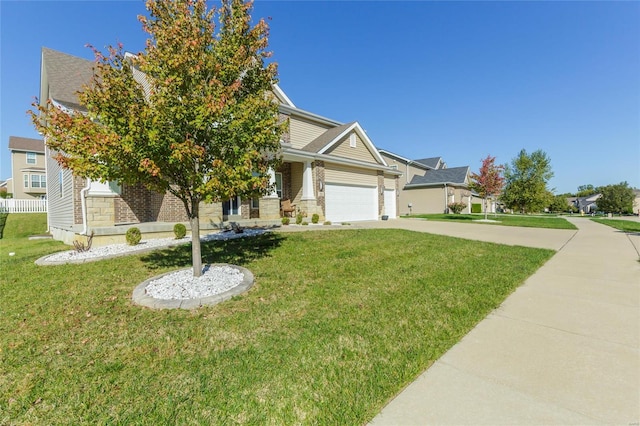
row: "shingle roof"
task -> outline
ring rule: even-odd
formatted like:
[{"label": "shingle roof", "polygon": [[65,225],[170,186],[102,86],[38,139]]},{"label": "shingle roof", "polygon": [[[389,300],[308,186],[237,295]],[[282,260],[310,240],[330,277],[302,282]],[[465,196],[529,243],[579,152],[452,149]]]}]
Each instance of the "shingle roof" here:
[{"label": "shingle roof", "polygon": [[447,168],[445,169],[429,170],[422,176],[417,175],[413,177],[411,181],[407,186],[430,185],[449,183],[456,184],[464,184],[468,173],[469,168],[467,165],[462,167]]},{"label": "shingle roof", "polygon": [[356,122],[351,122],[335,127],[329,129],[301,149],[310,152],[317,153],[328,144],[332,141],[343,132]]},{"label": "shingle roof", "polygon": [[93,62],[89,60],[81,58],[51,49],[43,47],[42,52],[43,69],[46,75],[49,86],[49,97],[59,103],[66,107],[77,110],[84,110],[80,106],[77,96],[77,92],[81,90],[84,85],[89,83],[93,75]]},{"label": "shingle roof", "polygon": [[417,159],[413,161],[434,169],[437,169],[441,161],[441,157],[433,157],[431,158]]},{"label": "shingle roof", "polygon": [[44,141],[40,139],[27,138],[14,136],[9,136],[9,149],[18,151],[39,152],[44,153]]}]

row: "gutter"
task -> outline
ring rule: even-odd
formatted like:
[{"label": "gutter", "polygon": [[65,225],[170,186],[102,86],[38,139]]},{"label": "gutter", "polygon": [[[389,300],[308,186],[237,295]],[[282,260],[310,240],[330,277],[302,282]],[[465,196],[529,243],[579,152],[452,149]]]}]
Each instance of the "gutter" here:
[{"label": "gutter", "polygon": [[292,148],[283,147],[282,152],[281,150],[283,160],[287,161],[287,156],[294,159],[294,161],[299,159],[312,160],[322,160],[329,163],[349,165],[374,170],[382,170],[386,173],[393,175],[402,176],[403,172],[384,165],[371,163],[334,156],[326,154],[322,154],[299,150]]},{"label": "gutter", "polygon": [[80,235],[87,235],[88,228],[87,217],[86,194],[90,187],[91,183],[90,179],[88,177],[86,181],[86,186],[80,192],[81,203],[82,213],[83,229]]}]

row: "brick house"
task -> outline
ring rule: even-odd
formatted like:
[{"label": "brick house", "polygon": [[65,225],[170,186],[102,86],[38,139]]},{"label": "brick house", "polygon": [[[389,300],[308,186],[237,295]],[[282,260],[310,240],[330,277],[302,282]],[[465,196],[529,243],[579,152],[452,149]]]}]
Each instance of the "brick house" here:
[{"label": "brick house", "polygon": [[[273,91],[280,103],[280,118],[289,120],[289,128],[282,137],[280,154],[283,161],[280,169],[270,172],[274,191],[266,196],[252,199],[233,199],[222,203],[202,204],[200,208],[201,229],[206,232],[220,227],[231,221],[252,225],[280,223],[282,200],[288,200],[295,205],[296,210],[310,218],[315,212],[323,220],[335,222],[379,219],[383,214],[392,218],[397,216],[398,178],[402,173],[389,167],[358,122],[342,123],[298,108],[277,85]],[[184,205],[170,193],[161,194],[147,190],[141,186],[118,185],[114,183],[103,183],[73,176],[69,170],[62,169],[52,157],[53,153],[45,147],[50,232],[58,239],[68,243],[93,231],[98,236],[97,243],[107,243],[122,240],[127,229],[135,224],[144,233],[170,234],[174,223],[181,222],[188,226]],[[50,99],[57,107],[81,111],[76,94],[91,78],[93,62],[43,47],[40,89],[40,102],[45,103]]]}]

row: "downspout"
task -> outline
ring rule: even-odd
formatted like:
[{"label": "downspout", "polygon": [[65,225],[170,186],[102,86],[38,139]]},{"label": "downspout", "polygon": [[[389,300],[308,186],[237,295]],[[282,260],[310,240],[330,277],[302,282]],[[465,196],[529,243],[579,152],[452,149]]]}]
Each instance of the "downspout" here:
[{"label": "downspout", "polygon": [[87,235],[88,228],[87,217],[86,194],[86,193],[90,188],[91,184],[91,180],[87,177],[86,187],[81,190],[80,193],[82,213],[83,229],[80,235]]},{"label": "downspout", "polygon": [[445,181],[444,186],[444,198],[445,202],[444,205],[444,210],[445,214],[448,213],[448,206],[447,208],[448,199],[447,184]]}]

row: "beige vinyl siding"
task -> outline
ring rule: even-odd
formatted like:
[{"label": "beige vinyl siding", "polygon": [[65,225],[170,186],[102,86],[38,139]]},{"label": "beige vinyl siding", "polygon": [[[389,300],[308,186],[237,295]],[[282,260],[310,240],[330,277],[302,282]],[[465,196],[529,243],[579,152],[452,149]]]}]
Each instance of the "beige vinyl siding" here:
[{"label": "beige vinyl siding", "polygon": [[386,177],[385,175],[384,181],[384,185],[386,189],[396,189],[396,181],[395,177]]},{"label": "beige vinyl siding", "polygon": [[[57,228],[67,230],[73,229],[74,215],[73,186],[73,176],[69,170],[63,170],[57,162],[51,156],[51,152],[47,149],[47,189],[48,211],[49,224],[53,228]],[[63,195],[61,198],[59,183],[59,174],[62,169],[63,176]]]},{"label": "beige vinyl siding", "polygon": [[411,181],[411,180],[415,175],[424,176],[427,170],[409,165],[404,162],[398,160],[394,157],[388,156],[381,152],[381,155],[389,166],[397,165],[397,170],[403,174],[400,178],[401,187],[403,186]]},{"label": "beige vinyl siding", "polygon": [[[19,151],[11,150],[11,166],[13,182],[12,194],[14,199],[37,199],[46,194],[46,189],[39,187],[33,187],[32,182],[32,176],[37,175],[44,175],[45,161],[45,157],[43,153],[39,152],[34,152],[35,163],[27,163],[27,151]],[[28,185],[26,188],[24,184],[25,174],[27,177]]]},{"label": "beige vinyl siding", "polygon": [[328,183],[337,183],[355,185],[377,186],[378,179],[376,170],[370,170],[334,164],[325,164],[325,181]]},{"label": "beige vinyl siding", "polygon": [[340,157],[354,159],[371,163],[380,164],[369,150],[361,138],[356,133],[356,147],[350,147],[350,135],[348,134],[343,138],[330,149],[325,152],[325,154],[335,155]]},{"label": "beige vinyl siding", "polygon": [[291,116],[289,127],[290,141],[293,148],[300,149],[307,145],[325,132],[330,126],[325,126],[297,117]]},{"label": "beige vinyl siding", "polygon": [[299,204],[302,197],[302,187],[303,181],[304,163],[291,163],[291,193],[292,203]]},{"label": "beige vinyl siding", "polygon": [[[410,213],[415,214],[440,213],[444,213],[445,209],[445,195],[443,187],[436,187],[432,188],[426,188],[406,189],[401,192],[399,199],[399,215],[405,215]],[[412,207],[409,211],[408,204],[412,202]]]}]

